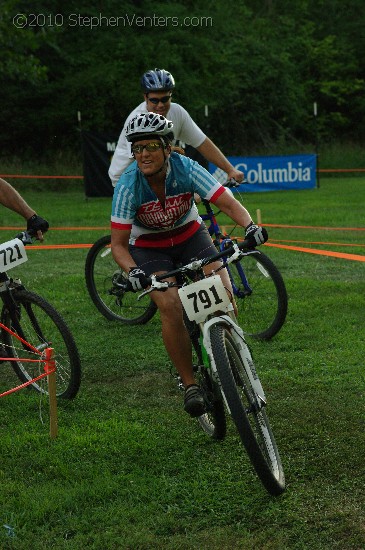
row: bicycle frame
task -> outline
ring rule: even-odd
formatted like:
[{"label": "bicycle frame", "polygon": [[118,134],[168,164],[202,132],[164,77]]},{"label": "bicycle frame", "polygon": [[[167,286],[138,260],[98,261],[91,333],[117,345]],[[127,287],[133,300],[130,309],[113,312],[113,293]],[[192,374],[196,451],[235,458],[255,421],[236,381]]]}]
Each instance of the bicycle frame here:
[{"label": "bicycle frame", "polygon": [[210,225],[208,226],[208,230],[211,236],[215,235],[216,239],[220,239],[215,244],[220,246],[220,242],[224,237],[224,236],[220,229],[219,225],[216,219],[216,217],[220,212],[215,213],[212,208],[211,204],[207,199],[202,199],[202,202],[206,210],[206,214],[201,214],[201,218],[205,221],[210,221]]},{"label": "bicycle frame", "polygon": [[4,330],[20,341],[24,346],[28,348],[34,353],[40,357],[39,359],[20,358],[18,357],[14,358],[10,357],[0,357],[0,361],[17,361],[37,363],[44,363],[44,373],[26,382],[0,394],[0,398],[6,395],[8,395],[26,387],[56,372],[55,362],[52,358],[53,352],[53,348],[47,348],[42,352],[38,350],[28,342],[15,333],[10,329],[0,322],[0,329]]},{"label": "bicycle frame", "polygon": [[[216,247],[222,252],[232,241],[231,237],[223,234],[217,221],[216,216],[222,211],[214,212],[210,202],[203,198],[202,201],[206,210],[206,214],[201,214],[202,221],[209,221],[210,225],[207,227],[208,231],[211,236]],[[230,277],[232,288],[234,295],[240,298],[251,294],[252,290],[250,286],[241,263],[236,263],[236,268],[245,291],[240,290],[236,285],[230,271],[230,267],[227,265],[227,270]],[[259,252],[253,251],[247,253],[257,253]]]}]

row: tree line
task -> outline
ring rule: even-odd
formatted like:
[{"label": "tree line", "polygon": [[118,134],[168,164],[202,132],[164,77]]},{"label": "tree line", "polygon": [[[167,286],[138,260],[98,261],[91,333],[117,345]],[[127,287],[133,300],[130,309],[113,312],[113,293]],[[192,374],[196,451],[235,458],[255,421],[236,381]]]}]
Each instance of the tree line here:
[{"label": "tree line", "polygon": [[126,116],[142,100],[139,79],[147,69],[157,67],[168,69],[176,79],[175,100],[185,107],[200,126],[228,154],[253,154],[258,151],[313,144],[316,138],[322,141],[343,140],[361,143],[365,136],[364,120],[365,108],[363,53],[365,49],[364,10],[360,0],[347,3],[337,0],[242,0],[238,3],[225,0],[188,0],[182,1],[134,0],[62,1],[36,0],[31,3],[14,0],[3,0],[0,8],[1,146],[2,155],[48,155],[59,149],[78,147],[80,126],[76,115],[80,111],[83,128],[118,136]]}]

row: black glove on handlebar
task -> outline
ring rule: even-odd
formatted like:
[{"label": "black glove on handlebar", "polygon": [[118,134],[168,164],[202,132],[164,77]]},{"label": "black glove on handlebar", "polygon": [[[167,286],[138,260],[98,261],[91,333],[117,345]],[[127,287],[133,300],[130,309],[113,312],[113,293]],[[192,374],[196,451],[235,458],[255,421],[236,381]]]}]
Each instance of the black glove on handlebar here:
[{"label": "black glove on handlebar", "polygon": [[36,214],[35,213],[32,217],[27,220],[27,231],[34,231],[36,234],[38,230],[43,232],[41,233],[45,233],[48,229],[49,227],[49,223],[41,217]]},{"label": "black glove on handlebar", "polygon": [[267,230],[263,227],[258,226],[252,222],[246,227],[245,237],[249,242],[252,247],[254,247],[264,243],[268,240],[268,235]]},{"label": "black glove on handlebar", "polygon": [[136,268],[132,268],[130,269],[128,278],[134,292],[145,289],[149,286],[149,282],[144,271],[137,267]]}]

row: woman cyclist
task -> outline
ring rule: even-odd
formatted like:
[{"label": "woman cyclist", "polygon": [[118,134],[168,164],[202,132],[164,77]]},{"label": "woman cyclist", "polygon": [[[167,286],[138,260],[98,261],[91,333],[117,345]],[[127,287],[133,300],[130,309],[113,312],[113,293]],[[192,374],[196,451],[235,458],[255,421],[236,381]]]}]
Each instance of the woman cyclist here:
[{"label": "woman cyclist", "polygon": [[[173,139],[173,123],[157,113],[144,113],[137,116],[130,121],[126,129],[126,136],[130,144],[135,160],[120,177],[114,191],[111,220],[111,240],[113,257],[120,267],[129,273],[129,280],[135,292],[148,286],[147,277],[173,270],[177,263],[188,263],[194,258],[202,258],[216,253],[215,247],[194,203],[194,192],[212,202],[238,224],[245,228],[245,236],[256,246],[267,241],[267,230],[254,224],[248,211],[206,170],[196,162],[171,150],[171,143]],[[184,408],[192,416],[199,416],[204,413],[204,401],[194,378],[192,366],[191,342],[183,321],[182,307],[179,298],[177,288],[170,288],[164,292],[152,291],[151,296],[160,312],[164,345],[185,386]],[[220,275],[226,288],[231,292],[231,286],[226,270],[220,270]],[[220,263],[210,264],[209,269],[217,269]]]}]

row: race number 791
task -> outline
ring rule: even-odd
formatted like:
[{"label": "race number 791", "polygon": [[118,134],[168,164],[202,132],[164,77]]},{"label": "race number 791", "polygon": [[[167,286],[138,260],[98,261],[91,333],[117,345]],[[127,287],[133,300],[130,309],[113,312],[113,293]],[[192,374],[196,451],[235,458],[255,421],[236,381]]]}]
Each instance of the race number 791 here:
[{"label": "race number 791", "polygon": [[212,276],[179,289],[179,295],[185,311],[190,320],[198,322],[203,322],[209,314],[219,311],[225,311],[230,302],[230,299],[219,275]]}]

